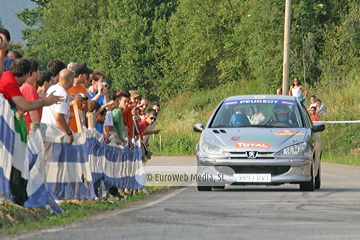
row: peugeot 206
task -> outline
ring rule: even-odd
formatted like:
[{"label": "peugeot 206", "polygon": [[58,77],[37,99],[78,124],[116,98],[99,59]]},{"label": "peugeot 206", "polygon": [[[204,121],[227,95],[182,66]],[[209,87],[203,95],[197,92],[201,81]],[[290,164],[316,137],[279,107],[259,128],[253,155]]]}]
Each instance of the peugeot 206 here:
[{"label": "peugeot 206", "polygon": [[313,123],[310,118],[306,109],[298,99],[292,96],[276,95],[243,95],[229,97],[222,101],[214,111],[206,125],[199,123],[195,124],[193,128],[195,132],[200,132],[201,136],[196,148],[197,166],[197,186],[199,191],[209,191],[215,188],[222,189],[229,185],[268,185],[299,184],[301,191],[313,191],[321,187],[321,159],[322,151],[320,137],[320,132],[325,131],[325,126],[320,122]]}]

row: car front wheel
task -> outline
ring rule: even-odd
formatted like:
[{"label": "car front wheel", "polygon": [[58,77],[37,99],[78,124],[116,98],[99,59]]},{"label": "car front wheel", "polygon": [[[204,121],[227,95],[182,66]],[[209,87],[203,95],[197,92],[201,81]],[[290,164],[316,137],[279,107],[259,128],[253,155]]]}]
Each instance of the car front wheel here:
[{"label": "car front wheel", "polygon": [[211,191],[212,189],[212,187],[210,186],[200,186],[198,185],[197,187],[198,191]]},{"label": "car front wheel", "polygon": [[321,163],[319,163],[319,165],[317,175],[315,178],[315,189],[320,189],[321,185]]},{"label": "car front wheel", "polygon": [[314,160],[312,161],[311,170],[311,180],[308,182],[300,183],[300,190],[303,191],[313,191],[315,190],[315,186],[314,169]]}]

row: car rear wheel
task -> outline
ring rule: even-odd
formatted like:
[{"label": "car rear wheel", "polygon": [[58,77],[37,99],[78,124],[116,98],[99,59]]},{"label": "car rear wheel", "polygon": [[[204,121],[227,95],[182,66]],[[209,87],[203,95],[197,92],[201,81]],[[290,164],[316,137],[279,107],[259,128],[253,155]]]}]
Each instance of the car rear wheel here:
[{"label": "car rear wheel", "polygon": [[210,186],[200,186],[198,185],[197,187],[198,191],[211,191],[212,189],[212,187]]},{"label": "car rear wheel", "polygon": [[315,186],[314,169],[314,160],[312,161],[311,170],[311,180],[308,182],[300,183],[300,190],[303,191],[313,191],[315,190]]}]

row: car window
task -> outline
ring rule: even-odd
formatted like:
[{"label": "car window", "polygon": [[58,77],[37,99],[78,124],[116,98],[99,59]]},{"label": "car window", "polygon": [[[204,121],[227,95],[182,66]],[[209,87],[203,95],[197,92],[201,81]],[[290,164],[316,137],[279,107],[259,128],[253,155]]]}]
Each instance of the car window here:
[{"label": "car window", "polygon": [[224,101],[212,119],[210,127],[214,128],[219,127],[226,127],[230,128],[235,127],[277,127],[281,128],[294,127],[303,127],[303,121],[299,107],[295,101],[270,100],[266,99],[257,100],[251,99],[247,100]]},{"label": "car window", "polygon": [[313,126],[313,123],[311,119],[305,106],[303,105],[302,104],[303,111],[305,114],[304,113],[304,118],[307,123],[308,126],[311,127]]}]

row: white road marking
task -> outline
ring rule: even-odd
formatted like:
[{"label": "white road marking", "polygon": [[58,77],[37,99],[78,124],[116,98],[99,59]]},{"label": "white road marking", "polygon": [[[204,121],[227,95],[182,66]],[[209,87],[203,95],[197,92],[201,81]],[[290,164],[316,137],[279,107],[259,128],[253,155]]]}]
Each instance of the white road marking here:
[{"label": "white road marking", "polygon": [[[187,188],[181,188],[160,198],[155,201],[139,206],[135,207],[131,207],[113,212],[101,214],[101,215],[93,217],[90,218],[94,219],[100,219],[107,218],[107,217],[126,213],[134,211],[137,211],[142,209],[147,208],[165,201],[168,199],[173,197],[188,189],[190,187],[185,187]],[[17,235],[19,236],[10,236],[4,239],[8,240],[6,239],[12,240],[25,239],[46,233],[52,233],[62,231],[69,228],[78,226],[79,225],[84,223],[82,222],[80,223],[72,223],[65,225],[67,226],[59,227],[55,227],[50,229],[40,230],[35,230],[35,232],[28,233]]]}]

